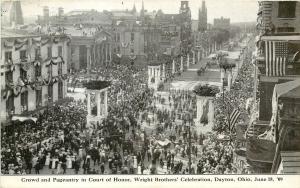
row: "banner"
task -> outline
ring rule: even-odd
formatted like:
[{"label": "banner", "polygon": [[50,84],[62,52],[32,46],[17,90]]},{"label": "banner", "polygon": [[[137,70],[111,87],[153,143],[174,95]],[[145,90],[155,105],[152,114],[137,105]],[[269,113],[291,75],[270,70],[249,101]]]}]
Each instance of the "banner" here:
[{"label": "banner", "polygon": [[37,119],[38,118],[30,117],[17,116],[13,116],[12,119],[12,121],[20,121],[21,122],[28,121],[28,120],[32,121],[36,123]]}]

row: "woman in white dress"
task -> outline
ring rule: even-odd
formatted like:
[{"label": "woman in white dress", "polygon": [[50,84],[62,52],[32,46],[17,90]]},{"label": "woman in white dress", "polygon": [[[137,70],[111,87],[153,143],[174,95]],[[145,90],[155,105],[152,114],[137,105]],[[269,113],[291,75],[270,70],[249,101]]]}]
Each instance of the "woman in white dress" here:
[{"label": "woman in white dress", "polygon": [[67,155],[67,168],[70,169],[72,168],[72,159],[70,155]]},{"label": "woman in white dress", "polygon": [[56,165],[56,162],[59,160],[55,157],[53,157],[52,160],[52,167],[50,168],[55,169]]},{"label": "woman in white dress", "polygon": [[50,162],[50,153],[47,153],[45,164],[45,166],[49,166]]}]

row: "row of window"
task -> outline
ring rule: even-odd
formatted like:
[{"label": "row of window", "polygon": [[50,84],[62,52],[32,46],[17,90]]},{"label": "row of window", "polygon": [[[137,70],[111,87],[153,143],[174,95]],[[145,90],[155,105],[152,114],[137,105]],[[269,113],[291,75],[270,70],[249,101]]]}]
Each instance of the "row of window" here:
[{"label": "row of window", "polygon": [[[6,81],[5,83],[13,82],[13,73],[12,71],[9,71],[5,72],[5,81]],[[34,74],[35,78],[40,77],[42,74],[42,67],[40,66],[34,66]],[[22,68],[20,66],[20,77],[23,81],[24,80],[28,78],[27,75],[27,71],[26,71]],[[51,65],[47,67],[47,72],[49,77],[52,77],[53,72],[52,69],[52,65]],[[61,62],[57,64],[58,68],[58,75],[62,75],[62,64]]]},{"label": "row of window", "polygon": [[[20,60],[26,60],[27,58],[27,50],[20,50],[19,53]],[[12,60],[12,51],[6,51],[5,54],[5,62],[9,61],[7,60]],[[36,49],[35,47],[35,58],[39,58],[37,57],[41,56],[41,47],[37,47]],[[48,46],[50,47],[47,47],[47,58],[51,58],[52,56],[52,46]],[[62,56],[63,54],[63,50],[62,46],[58,46],[58,56]]]},{"label": "row of window", "polygon": [[[21,106],[21,112],[27,111],[28,109],[28,91],[24,91],[20,96]],[[14,111],[14,96],[10,96],[6,101],[6,112],[9,113],[13,113]],[[36,108],[41,107],[42,105],[42,87],[40,90],[36,90],[35,92],[36,100]],[[48,101],[49,103],[53,102],[53,85],[48,85]],[[58,99],[62,99],[63,97],[63,82],[58,82]]]},{"label": "row of window", "polygon": [[[114,39],[116,42],[120,42],[120,33],[115,33]],[[131,33],[130,41],[131,39],[132,43],[135,39],[135,33]]]}]

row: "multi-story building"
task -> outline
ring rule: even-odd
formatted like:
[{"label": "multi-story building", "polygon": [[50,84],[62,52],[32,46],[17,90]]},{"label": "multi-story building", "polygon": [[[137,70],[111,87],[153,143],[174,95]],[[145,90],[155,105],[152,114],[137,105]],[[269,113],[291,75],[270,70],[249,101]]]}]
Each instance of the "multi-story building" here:
[{"label": "multi-story building", "polygon": [[205,3],[205,1],[202,1],[202,5],[201,10],[199,7],[198,18],[198,30],[199,32],[203,32],[207,30],[207,9]]},{"label": "multi-story building", "polygon": [[214,19],[213,28],[221,29],[225,30],[229,30],[230,28],[230,18],[226,18],[220,17],[222,18],[216,18]]},{"label": "multi-story building", "polygon": [[12,1],[3,1],[1,4],[1,25],[4,26],[9,26],[20,25],[24,24],[23,14],[22,11],[21,6],[21,2],[16,0]]},{"label": "multi-story building", "polygon": [[36,34],[29,33],[22,30],[12,30],[2,29],[1,36],[1,48],[0,85],[1,91],[0,106],[1,124],[4,124],[9,121],[11,116],[16,114],[23,115],[32,113],[42,108],[47,105],[58,101],[66,96],[66,86],[68,55],[68,44],[70,40],[65,34],[47,35],[38,33]]},{"label": "multi-story building", "polygon": [[[259,32],[256,44],[256,52],[253,61],[257,67],[256,74],[256,91],[255,95],[257,103],[256,107],[258,112],[256,116],[249,126],[247,132],[248,137],[247,150],[247,158],[254,172],[269,173],[277,173],[280,162],[283,162],[283,168],[285,168],[285,157],[291,154],[295,155],[300,151],[298,146],[295,145],[299,139],[299,123],[300,117],[294,114],[299,111],[299,89],[297,89],[300,76],[300,33],[300,3],[293,1],[260,1],[259,7],[257,28]],[[286,136],[290,134],[295,137]],[[283,109],[284,113],[280,113]]]}]

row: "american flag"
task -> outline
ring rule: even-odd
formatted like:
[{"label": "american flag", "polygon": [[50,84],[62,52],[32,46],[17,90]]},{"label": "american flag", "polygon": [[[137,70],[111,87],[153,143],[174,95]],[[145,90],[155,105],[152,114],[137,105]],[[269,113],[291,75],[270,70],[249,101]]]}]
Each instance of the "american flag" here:
[{"label": "american flag", "polygon": [[287,61],[288,47],[287,42],[275,41],[267,41],[265,42],[266,48],[266,54],[265,52],[266,58],[266,75],[269,76],[283,76],[285,75],[286,61]]},{"label": "american flag", "polygon": [[240,113],[238,109],[234,109],[230,115],[229,117],[230,129],[231,130],[234,128],[237,120],[240,115]]}]

